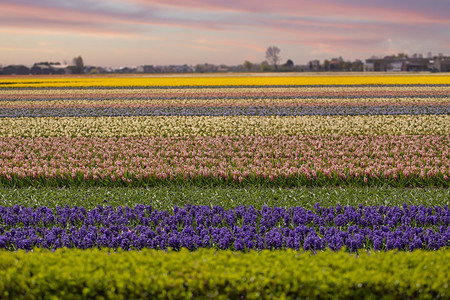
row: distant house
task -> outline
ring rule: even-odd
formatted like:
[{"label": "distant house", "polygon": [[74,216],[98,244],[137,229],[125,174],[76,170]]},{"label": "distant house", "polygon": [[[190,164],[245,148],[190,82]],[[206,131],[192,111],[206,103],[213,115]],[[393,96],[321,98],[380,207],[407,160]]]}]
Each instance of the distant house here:
[{"label": "distant house", "polygon": [[404,61],[402,68],[403,71],[431,71],[430,64],[430,59],[428,58],[409,58]]},{"label": "distant house", "polygon": [[[163,66],[157,65],[159,66],[154,66],[152,70],[153,70],[154,73],[190,73],[194,72],[194,69],[194,68],[185,64],[186,65],[171,65]],[[196,68],[195,71],[202,72],[206,72],[203,68],[204,65],[200,65],[199,64]],[[199,66],[200,66],[200,69],[197,68]]]},{"label": "distant house", "polygon": [[70,68],[69,70],[68,65],[52,65],[51,67],[55,73],[53,74],[70,74]]},{"label": "distant house", "polygon": [[450,72],[450,56],[441,56],[437,57],[434,57],[433,62],[433,69],[434,71],[443,72]]},{"label": "distant house", "polygon": [[446,72],[450,71],[450,57],[446,56],[434,57],[435,58],[409,57],[405,56],[401,57],[387,56],[383,58],[374,58],[366,59],[364,69],[366,71],[378,72],[382,71],[387,72],[412,71],[429,71]]},{"label": "distant house", "polygon": [[39,63],[35,63],[31,68],[30,72],[34,75],[40,75],[61,74],[66,74],[70,73],[70,71],[67,67],[69,66],[59,64]]},{"label": "distant house", "polygon": [[318,60],[313,60],[308,63],[308,70],[311,71],[315,71],[313,72],[320,71],[321,67],[320,65],[320,61]]},{"label": "distant house", "polygon": [[383,58],[376,58],[366,59],[365,70],[366,71],[392,71],[390,72],[398,71],[402,71],[402,68],[404,60],[403,58],[391,57],[385,57]]},{"label": "distant house", "polygon": [[30,69],[27,67],[23,65],[7,65],[9,66],[4,67],[2,73],[5,75],[29,75],[30,73]]},{"label": "distant house", "polygon": [[134,73],[136,72],[136,68],[130,67],[120,67],[122,68],[115,69],[114,72],[119,73]]},{"label": "distant house", "polygon": [[154,73],[156,72],[154,67],[152,66],[154,65],[141,65],[143,66],[138,66],[136,70],[136,72],[141,73]]},{"label": "distant house", "polygon": [[340,60],[336,59],[332,59],[329,63],[329,69],[330,71],[339,70],[341,62]]},{"label": "distant house", "polygon": [[31,74],[36,75],[37,75],[46,74],[44,75],[52,74],[51,71],[50,66],[45,64],[34,64],[31,68]]}]

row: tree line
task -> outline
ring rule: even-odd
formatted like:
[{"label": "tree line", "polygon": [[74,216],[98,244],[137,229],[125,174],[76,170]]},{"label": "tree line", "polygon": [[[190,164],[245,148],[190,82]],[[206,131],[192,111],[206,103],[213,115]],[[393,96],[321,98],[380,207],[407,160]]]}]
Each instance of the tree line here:
[{"label": "tree line", "polygon": [[257,71],[266,72],[288,72],[314,71],[318,72],[323,71],[364,71],[364,63],[360,60],[346,61],[341,57],[329,59],[325,59],[322,63],[318,60],[311,60],[305,65],[295,65],[291,59],[287,59],[285,63],[281,63],[280,49],[276,46],[270,46],[266,49],[265,56],[266,60],[259,64],[254,64],[248,61],[243,62],[243,67],[248,71],[259,72]]}]

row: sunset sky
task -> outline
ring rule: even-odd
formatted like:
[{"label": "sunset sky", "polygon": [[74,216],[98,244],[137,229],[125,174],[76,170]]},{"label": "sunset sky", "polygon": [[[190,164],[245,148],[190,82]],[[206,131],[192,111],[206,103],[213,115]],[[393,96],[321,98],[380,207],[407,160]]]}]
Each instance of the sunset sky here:
[{"label": "sunset sky", "polygon": [[241,64],[246,60],[259,63],[265,59],[265,51],[268,46],[275,45],[279,47],[282,63],[291,58],[296,64],[306,64],[309,60],[330,58],[342,56],[345,60],[364,59],[373,55],[382,56],[403,52],[408,54],[421,53],[426,57],[427,53],[450,55],[450,0],[274,0],[75,0],[0,0],[0,64],[4,66],[11,64],[24,64],[30,66],[37,61],[48,61],[71,62],[74,57],[81,55],[86,65],[112,67],[150,65],[185,64],[192,65],[203,63],[235,65]]}]

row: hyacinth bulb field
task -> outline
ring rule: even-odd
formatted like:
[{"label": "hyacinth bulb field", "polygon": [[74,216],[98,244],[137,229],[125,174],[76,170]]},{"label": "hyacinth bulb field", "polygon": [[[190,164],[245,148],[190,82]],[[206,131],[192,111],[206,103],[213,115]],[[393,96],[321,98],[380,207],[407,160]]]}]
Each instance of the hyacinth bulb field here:
[{"label": "hyacinth bulb field", "polygon": [[[11,277],[17,267],[13,261],[19,260],[28,273],[21,281],[32,295],[51,295],[65,290],[100,293],[106,298],[120,298],[126,295],[160,295],[164,298],[215,297],[272,298],[301,296],[315,298],[381,298],[389,293],[395,298],[449,298],[450,242],[450,75],[298,75],[225,75],[216,76],[78,76],[6,77],[0,80],[0,254],[5,260],[0,269],[0,298],[18,296]],[[64,270],[65,254],[86,263],[83,253],[99,258],[95,264],[106,273],[116,269],[106,262],[105,252],[123,257],[124,264],[167,259],[172,264],[156,271],[153,286],[135,286],[132,293],[125,277],[117,277],[113,293],[109,282],[99,290],[89,285],[100,277],[57,277],[39,268],[55,285],[36,284],[37,259],[61,257],[60,268]],[[306,275],[294,271],[290,276],[281,275],[284,269],[269,271],[270,265],[244,263],[240,278],[225,272],[221,278],[207,265],[196,271],[211,275],[192,278],[193,274],[173,258],[178,255],[183,260],[217,261],[217,269],[231,267],[223,256],[231,255],[242,261],[268,260],[292,273],[287,264],[309,265]],[[388,276],[360,276],[385,272],[386,266],[373,260],[395,262],[397,254],[399,263],[391,263],[392,274]],[[334,275],[316,273],[332,261],[334,256],[342,265],[334,264]],[[398,281],[390,282],[393,274],[398,274]],[[348,278],[346,285],[336,277]],[[172,286],[164,281],[173,278]]]},{"label": "hyacinth bulb field", "polygon": [[449,76],[388,76],[230,77],[75,78],[62,82],[57,78],[39,81],[21,80],[3,82],[0,97],[0,181],[3,186],[69,186],[78,185],[101,186],[149,186],[179,183],[207,186],[213,185],[236,186],[257,185],[285,187],[350,185],[354,186],[449,187],[450,125]]}]

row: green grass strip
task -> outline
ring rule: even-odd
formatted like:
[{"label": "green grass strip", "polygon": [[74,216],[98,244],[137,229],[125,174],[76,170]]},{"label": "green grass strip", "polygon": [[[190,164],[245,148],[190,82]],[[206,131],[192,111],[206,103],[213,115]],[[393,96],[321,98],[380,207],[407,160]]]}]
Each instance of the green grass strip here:
[{"label": "green grass strip", "polygon": [[151,250],[137,251],[81,250],[60,249],[53,253],[47,250],[37,250],[27,253],[23,251],[14,252],[0,251],[0,299],[40,299],[56,297],[75,299],[97,298],[110,299],[162,298],[169,299],[214,298],[241,299],[294,298],[331,299],[419,299],[450,298],[448,283],[450,276],[450,251],[379,252],[373,253],[363,252],[358,255],[341,252],[326,251],[313,254],[307,252],[285,251],[268,251],[244,253],[209,250],[169,252]]},{"label": "green grass strip", "polygon": [[408,204],[429,206],[450,204],[450,189],[420,189],[390,188],[386,187],[380,188],[314,188],[280,189],[252,187],[248,188],[202,188],[191,186],[171,186],[173,187],[137,188],[78,187],[66,188],[53,188],[49,187],[35,188],[0,188],[0,206],[23,205],[29,207],[45,206],[52,208],[59,206],[81,206],[91,209],[99,205],[124,206],[133,207],[138,204],[152,205],[157,210],[170,210],[175,206],[182,207],[187,204],[212,206],[216,205],[228,209],[243,205],[252,205],[259,210],[263,205],[283,207],[292,207],[299,206],[312,209],[316,202],[326,207],[339,205],[357,206],[361,204],[366,206],[371,205],[400,206],[404,203]]}]

